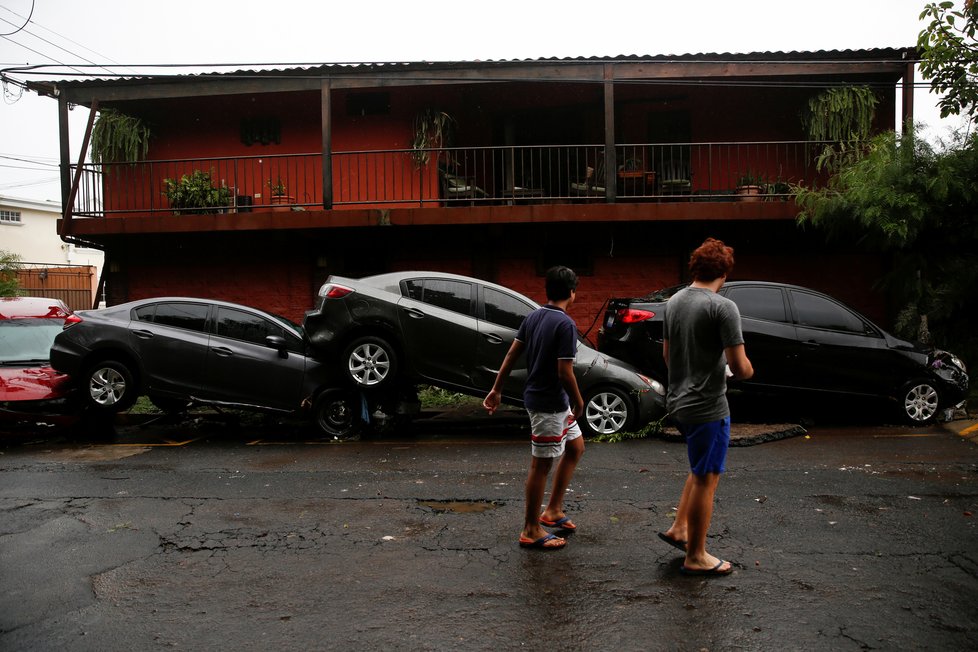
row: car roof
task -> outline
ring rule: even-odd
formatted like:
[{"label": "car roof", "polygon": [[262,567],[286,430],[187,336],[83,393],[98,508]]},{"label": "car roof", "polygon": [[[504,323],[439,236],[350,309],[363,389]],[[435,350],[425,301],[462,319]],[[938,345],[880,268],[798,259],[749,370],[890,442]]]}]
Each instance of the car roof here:
[{"label": "car roof", "polygon": [[62,301],[58,299],[41,297],[0,297],[0,319],[43,318],[64,318],[71,314],[71,309]]},{"label": "car roof", "polygon": [[[408,270],[375,275],[351,280],[355,280],[375,286],[395,290],[401,281],[413,278],[431,278],[449,280],[456,280],[464,282],[475,283],[520,297],[535,306],[539,305],[536,301],[511,288],[482,279],[452,273],[420,270]],[[342,277],[333,277],[337,280]]]}]

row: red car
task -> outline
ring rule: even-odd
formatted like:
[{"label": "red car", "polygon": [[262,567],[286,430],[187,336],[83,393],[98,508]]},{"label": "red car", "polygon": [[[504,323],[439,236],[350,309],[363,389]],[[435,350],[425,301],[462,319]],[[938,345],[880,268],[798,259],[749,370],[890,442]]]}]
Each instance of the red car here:
[{"label": "red car", "polygon": [[58,299],[30,297],[2,297],[0,301],[0,421],[6,422],[67,424],[77,418],[71,399],[71,385],[68,376],[52,369],[49,363],[51,345],[55,337],[73,317],[71,309]]}]

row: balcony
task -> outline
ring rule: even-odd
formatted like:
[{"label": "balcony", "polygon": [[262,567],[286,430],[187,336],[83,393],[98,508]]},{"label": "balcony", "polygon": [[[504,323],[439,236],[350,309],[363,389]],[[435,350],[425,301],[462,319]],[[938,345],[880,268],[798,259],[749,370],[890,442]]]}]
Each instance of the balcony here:
[{"label": "balcony", "polygon": [[[600,145],[467,147],[424,150],[382,150],[300,154],[165,160],[81,166],[72,217],[88,218],[273,211],[314,211],[362,208],[440,208],[537,204],[707,202],[781,200],[789,197],[789,183],[823,184],[824,176],[816,171],[815,160],[823,145],[814,141],[620,144],[608,149]],[[206,202],[185,196],[178,201],[171,191],[183,176],[193,177],[195,173],[214,191]]]}]

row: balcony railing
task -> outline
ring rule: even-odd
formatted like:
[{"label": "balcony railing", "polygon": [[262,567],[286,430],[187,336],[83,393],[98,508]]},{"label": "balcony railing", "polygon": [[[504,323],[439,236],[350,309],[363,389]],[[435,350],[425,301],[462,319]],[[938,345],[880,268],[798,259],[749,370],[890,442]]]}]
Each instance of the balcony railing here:
[{"label": "balcony railing", "polygon": [[[329,158],[331,188],[325,194],[322,153],[163,160],[83,166],[73,213],[77,217],[123,216],[134,214],[208,213],[370,207],[430,207],[463,205],[588,202],[719,201],[733,199],[736,194],[751,193],[753,199],[787,197],[791,183],[821,184],[824,180],[814,166],[823,144],[803,141],[775,142],[673,143],[619,144],[609,151],[602,145],[471,147],[424,150],[383,150],[335,152]],[[194,199],[179,201],[169,191],[185,176],[192,178],[196,170],[209,174],[210,201],[195,204]]]}]

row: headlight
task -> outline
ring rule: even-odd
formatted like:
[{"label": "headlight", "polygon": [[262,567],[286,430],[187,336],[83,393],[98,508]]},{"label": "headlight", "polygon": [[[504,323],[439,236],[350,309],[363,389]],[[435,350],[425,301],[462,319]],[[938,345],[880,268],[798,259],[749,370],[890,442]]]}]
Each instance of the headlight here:
[{"label": "headlight", "polygon": [[637,374],[640,379],[656,393],[661,396],[665,396],[666,392],[665,388],[662,384],[655,380],[640,374]]},{"label": "headlight", "polygon": [[949,354],[950,360],[953,364],[959,367],[962,371],[967,372],[965,364],[959,357],[953,354]]}]

